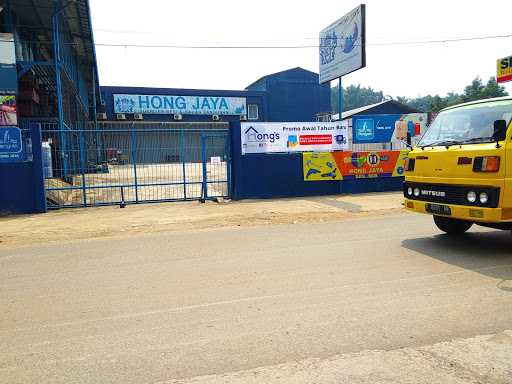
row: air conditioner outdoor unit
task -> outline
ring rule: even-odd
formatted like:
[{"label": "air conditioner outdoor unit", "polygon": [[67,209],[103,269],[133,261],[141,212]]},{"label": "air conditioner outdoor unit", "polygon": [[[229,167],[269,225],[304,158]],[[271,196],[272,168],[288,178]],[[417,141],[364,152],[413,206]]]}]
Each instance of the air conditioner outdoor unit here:
[{"label": "air conditioner outdoor unit", "polygon": [[215,121],[220,121],[220,116],[218,115],[212,115],[212,120]]},{"label": "air conditioner outdoor unit", "polygon": [[123,113],[117,113],[116,115],[116,119],[119,120],[126,120],[126,115]]},{"label": "air conditioner outdoor unit", "polygon": [[134,120],[143,120],[143,114],[141,113],[135,113],[134,116]]},{"label": "air conditioner outdoor unit", "polygon": [[246,121],[248,120],[247,115],[243,114],[245,115],[240,115],[240,121]]},{"label": "air conditioner outdoor unit", "polygon": [[97,120],[107,120],[107,114],[105,113],[97,113]]},{"label": "air conditioner outdoor unit", "polygon": [[183,116],[180,114],[174,114],[173,118],[175,119],[173,120],[178,120],[178,121],[183,119]]}]

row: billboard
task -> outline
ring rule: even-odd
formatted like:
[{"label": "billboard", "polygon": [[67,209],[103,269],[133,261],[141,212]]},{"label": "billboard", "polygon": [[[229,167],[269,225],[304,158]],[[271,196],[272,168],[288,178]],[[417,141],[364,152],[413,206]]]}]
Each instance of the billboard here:
[{"label": "billboard", "polygon": [[13,34],[9,33],[0,33],[0,94],[15,94],[17,91],[17,75],[15,51],[15,46]]},{"label": "billboard", "polygon": [[352,117],[352,138],[354,144],[373,143],[386,143],[398,140],[406,140],[408,131],[411,137],[420,136],[425,130],[428,118],[427,113],[414,113],[405,115],[398,114],[376,115],[360,115]]},{"label": "billboard", "polygon": [[365,67],[366,63],[365,48],[365,5],[362,4],[320,32],[319,41],[319,80],[320,84],[324,83]]},{"label": "billboard", "polygon": [[113,94],[115,113],[128,113],[157,114],[189,114],[212,115],[246,115],[246,98],[242,97],[223,97],[199,96],[151,95]]},{"label": "billboard", "polygon": [[288,152],[321,151],[325,152],[341,150],[346,150],[348,147],[348,132],[347,127],[340,122],[294,122],[272,123],[252,123],[248,122],[241,124],[241,145],[242,155],[258,153],[284,153]]},{"label": "billboard", "polygon": [[404,176],[404,162],[407,157],[409,151],[405,149],[400,151],[347,152],[321,153],[303,153],[303,172],[305,181],[319,181],[368,178],[385,177],[399,177]]},{"label": "billboard", "polygon": [[497,60],[497,82],[499,83],[503,83],[508,81],[512,81],[512,56],[511,56]]}]

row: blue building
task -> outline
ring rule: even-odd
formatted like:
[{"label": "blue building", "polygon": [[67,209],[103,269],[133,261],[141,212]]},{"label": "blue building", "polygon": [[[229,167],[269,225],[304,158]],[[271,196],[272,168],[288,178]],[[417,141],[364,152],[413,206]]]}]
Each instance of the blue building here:
[{"label": "blue building", "polygon": [[[317,74],[298,67],[266,76],[249,85],[245,90],[223,90],[123,87],[103,86],[101,90],[104,108],[100,116],[101,120],[113,121],[118,120],[173,121],[193,122],[229,121],[315,121],[320,113],[330,113],[330,89],[328,84],[319,85]],[[238,102],[238,108],[229,108]],[[217,108],[223,103],[224,108]]]},{"label": "blue building", "polygon": [[2,36],[2,61],[0,68],[0,96],[12,98],[15,102],[17,121],[12,123],[21,133],[23,157],[14,161],[0,161],[0,212],[41,212],[46,210],[45,191],[42,168],[41,130],[44,138],[52,131],[53,140],[51,144],[56,155],[53,159],[54,165],[62,171],[63,177],[70,177],[78,168],[79,161],[76,157],[78,144],[77,131],[86,129],[96,114],[96,108],[99,104],[99,86],[89,4],[88,0],[59,1],[53,0],[33,0],[29,1],[3,0],[0,9],[0,32]]},{"label": "blue building", "polygon": [[318,74],[299,67],[264,76],[245,88],[249,91],[258,91],[265,92],[267,96],[267,103],[268,107],[266,121],[316,121],[318,114],[329,114],[331,110],[330,95],[330,86],[328,83],[320,85]]}]

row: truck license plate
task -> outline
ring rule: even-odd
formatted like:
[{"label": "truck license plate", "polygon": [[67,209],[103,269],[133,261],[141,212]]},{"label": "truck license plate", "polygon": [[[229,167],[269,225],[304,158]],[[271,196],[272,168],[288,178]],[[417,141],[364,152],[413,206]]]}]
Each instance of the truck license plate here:
[{"label": "truck license plate", "polygon": [[426,211],[433,214],[446,215],[448,216],[451,215],[451,210],[449,206],[438,204],[426,204]]}]

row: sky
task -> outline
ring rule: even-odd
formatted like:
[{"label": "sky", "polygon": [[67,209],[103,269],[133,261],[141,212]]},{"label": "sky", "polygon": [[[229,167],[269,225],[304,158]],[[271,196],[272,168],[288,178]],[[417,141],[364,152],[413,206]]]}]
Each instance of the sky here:
[{"label": "sky", "polygon": [[[314,1],[272,0],[245,1],[241,0],[90,0],[101,85],[215,89],[243,89],[262,76],[298,66],[318,73],[318,48],[282,49],[188,49],[103,46],[100,44],[177,45],[266,45],[318,45],[318,32],[360,4],[351,0],[318,0]],[[459,92],[477,76],[486,80],[491,76],[496,76],[496,59],[512,55],[512,37],[460,42],[428,44],[395,44],[410,42],[499,35],[512,35],[512,0],[366,0],[367,23],[366,36],[367,66],[342,78],[343,85],[359,84],[383,91],[386,95],[414,97],[430,94],[445,94],[449,92]],[[507,83],[506,88],[512,95],[512,83]]]}]

